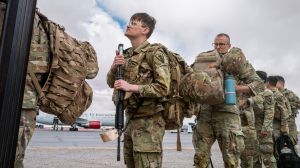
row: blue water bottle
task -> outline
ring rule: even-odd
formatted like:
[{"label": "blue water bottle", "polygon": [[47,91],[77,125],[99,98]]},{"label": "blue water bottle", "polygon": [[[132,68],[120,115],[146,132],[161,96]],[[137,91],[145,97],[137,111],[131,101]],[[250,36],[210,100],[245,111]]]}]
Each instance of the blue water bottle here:
[{"label": "blue water bottle", "polygon": [[235,81],[234,76],[230,74],[226,74],[225,77],[225,103],[228,105],[235,105],[236,103],[236,91],[235,89],[236,85]]}]

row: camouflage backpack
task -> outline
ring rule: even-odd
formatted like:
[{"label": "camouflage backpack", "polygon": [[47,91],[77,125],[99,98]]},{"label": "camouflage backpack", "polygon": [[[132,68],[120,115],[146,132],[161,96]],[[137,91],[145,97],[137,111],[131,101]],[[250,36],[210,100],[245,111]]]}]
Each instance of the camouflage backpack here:
[{"label": "camouflage backpack", "polygon": [[195,72],[192,74],[190,74],[184,77],[184,82],[182,85],[182,94],[186,100],[197,102],[202,104],[206,104],[213,105],[223,103],[225,99],[224,96],[223,78],[223,74],[219,68],[220,62],[221,64],[221,59],[217,52],[215,50],[201,53],[196,57],[195,62],[191,66]]},{"label": "camouflage backpack", "polygon": [[193,70],[189,67],[182,57],[178,54],[170,51],[164,46],[163,45],[158,43],[154,43],[147,49],[146,56],[147,61],[150,65],[153,61],[153,55],[157,50],[162,49],[168,57],[168,59],[170,67],[170,76],[171,82],[170,87],[170,91],[169,95],[161,100],[163,104],[165,109],[163,113],[163,117],[166,123],[165,129],[168,130],[172,130],[176,129],[181,128],[184,117],[190,117],[193,115],[188,108],[189,106],[188,102],[185,102],[182,96],[180,96],[179,89],[180,82],[183,76],[184,76],[189,73],[192,73]]},{"label": "camouflage backpack", "polygon": [[[37,11],[39,17],[42,25],[47,35],[47,40],[49,40],[49,44],[51,63],[47,79],[43,84],[40,84],[36,77],[36,73],[30,64],[28,70],[39,96],[38,104],[41,110],[47,113],[56,115],[63,123],[70,124],[74,123],[79,116],[89,107],[92,101],[92,89],[85,80],[94,78],[98,72],[98,66],[96,53],[91,44],[87,42],[80,42],[66,33],[63,27],[53,22]],[[39,48],[36,52],[43,52],[43,48]]]}]

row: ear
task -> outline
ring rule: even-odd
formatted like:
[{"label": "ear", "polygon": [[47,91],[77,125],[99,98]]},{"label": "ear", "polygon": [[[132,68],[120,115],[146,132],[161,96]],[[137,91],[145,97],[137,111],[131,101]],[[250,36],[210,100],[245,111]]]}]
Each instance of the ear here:
[{"label": "ear", "polygon": [[145,26],[145,28],[144,26],[142,32],[145,36],[146,35],[149,33],[150,29],[149,28]]}]

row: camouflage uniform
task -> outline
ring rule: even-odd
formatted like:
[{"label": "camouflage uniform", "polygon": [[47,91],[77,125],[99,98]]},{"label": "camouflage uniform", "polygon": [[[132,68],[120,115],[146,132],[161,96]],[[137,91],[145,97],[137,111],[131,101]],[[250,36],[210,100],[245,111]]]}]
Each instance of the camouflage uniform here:
[{"label": "camouflage uniform", "polygon": [[[281,130],[287,131],[288,133],[288,121],[289,117],[288,112],[288,107],[285,105],[287,105],[286,100],[282,93],[281,94],[277,88],[271,88],[270,90],[272,91],[274,95],[275,105],[275,110],[273,124],[273,139],[275,140],[280,136],[281,132]],[[276,158],[277,159],[279,157],[275,149],[274,155]]]},{"label": "camouflage uniform", "polygon": [[240,110],[241,114],[241,118],[242,130],[245,136],[244,142],[245,144],[245,148],[240,157],[241,159],[241,167],[244,168],[252,168],[254,167],[254,163],[256,163],[258,158],[257,147],[258,149],[258,144],[257,133],[255,129],[255,119],[254,112],[252,107],[247,107],[246,109],[242,109]]},{"label": "camouflage uniform", "polygon": [[300,108],[300,101],[298,96],[293,92],[292,91],[285,88],[286,89],[281,90],[281,93],[286,97],[289,102],[291,108],[291,112],[288,123],[289,127],[289,134],[292,140],[294,145],[297,145],[298,141],[297,132],[297,127],[295,119],[296,118],[298,113],[298,109]]},{"label": "camouflage uniform", "polygon": [[[32,82],[31,78],[27,73],[26,78],[26,83],[24,93],[22,109],[21,115],[19,132],[17,146],[15,164],[15,168],[20,168],[24,167],[23,162],[24,157],[26,148],[28,144],[32,137],[35,128],[36,122],[36,116],[38,112],[37,99],[38,97],[37,92]],[[49,70],[49,42],[46,34],[41,24],[39,17],[35,14],[31,44],[28,68],[29,66],[36,75],[39,82],[43,81],[46,76],[46,74]]]},{"label": "camouflage uniform", "polygon": [[[276,167],[276,161],[273,154],[273,147],[274,145],[272,137],[273,127],[274,109],[275,103],[273,93],[270,89],[265,89],[264,91],[253,97],[249,98],[249,102],[252,102],[249,104],[253,104],[253,108],[255,113],[255,125],[258,136],[259,143],[259,147],[258,151],[260,159],[256,162],[256,167],[262,167],[262,163],[264,164],[266,168],[271,168]],[[268,136],[264,137],[263,137],[259,134],[262,132],[266,132]]]},{"label": "camouflage uniform", "polygon": [[[202,105],[200,112],[197,117],[197,124],[193,132],[193,143],[195,150],[194,163],[197,168],[205,168],[208,166],[211,153],[210,154],[211,147],[216,140],[218,141],[220,148],[222,152],[224,163],[224,167],[239,167],[239,160],[241,152],[244,150],[244,137],[241,126],[240,113],[238,107],[235,105],[227,105],[224,103],[216,105]],[[232,48],[229,53],[227,53],[224,55],[220,55],[222,60],[221,65],[221,70],[225,73],[229,73],[233,74],[236,80],[242,82],[246,85],[250,87],[253,92],[257,86],[263,82],[260,79],[256,74],[250,67],[248,62],[245,57],[241,52],[240,49]]]},{"label": "camouflage uniform", "polygon": [[[152,45],[146,41],[136,49],[130,48],[124,51],[125,64],[124,65],[124,80],[131,84],[139,84],[139,94],[132,93],[134,94],[125,93],[126,118],[127,120],[126,129],[124,135],[124,158],[126,166],[130,168],[153,168],[162,167],[162,144],[165,128],[165,122],[162,116],[163,106],[159,101],[162,97],[167,95],[170,85],[170,76],[168,59],[165,53],[161,50],[157,50],[153,55],[153,62],[151,66],[145,57],[147,49]],[[107,82],[110,87],[114,87],[115,74],[110,71],[107,76]]]},{"label": "camouflage uniform", "polygon": [[[258,144],[257,133],[255,127],[255,116],[254,112],[253,107],[250,102],[250,106],[244,109],[241,106],[240,113],[241,121],[243,133],[244,133],[245,137],[244,144],[245,142],[245,150],[242,152],[241,157],[241,167],[244,168],[253,168],[255,163],[258,161],[258,151],[257,153],[259,142]],[[249,93],[239,93],[238,95],[238,99],[247,99],[259,94],[264,88],[263,82],[258,80],[256,81],[251,83],[249,87],[252,91]],[[257,75],[255,70],[249,62],[248,62],[243,65],[247,67],[248,71],[249,72],[245,73],[255,78],[259,78]],[[249,82],[247,81],[243,81],[236,79],[237,85],[244,85]]]},{"label": "camouflage uniform", "polygon": [[[16,149],[16,153],[14,167],[17,168],[24,168],[23,161],[24,157],[26,148],[29,142],[32,137],[35,127],[36,123],[36,116],[38,111],[37,100],[38,95],[36,90],[29,75],[27,73],[24,91],[23,101],[20,120],[20,124],[17,145]],[[29,66],[37,73],[37,78],[41,81],[43,77],[45,77],[44,73],[48,72],[48,57],[49,59],[48,42],[47,37],[40,24],[39,19],[37,15],[35,15],[34,21],[32,38],[29,58],[29,62],[28,66]],[[5,8],[5,4],[1,4],[1,29],[2,27],[2,21],[4,14]]]}]

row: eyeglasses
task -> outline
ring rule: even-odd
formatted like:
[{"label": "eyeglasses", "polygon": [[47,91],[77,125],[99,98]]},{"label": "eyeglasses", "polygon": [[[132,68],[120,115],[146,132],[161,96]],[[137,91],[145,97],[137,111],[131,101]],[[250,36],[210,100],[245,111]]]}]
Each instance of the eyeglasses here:
[{"label": "eyeglasses", "polygon": [[147,27],[143,22],[135,20],[130,20],[132,21],[128,21],[130,22],[126,25],[131,26],[135,26],[139,24],[137,23],[141,23],[142,25],[142,27]]},{"label": "eyeglasses", "polygon": [[138,21],[133,20],[131,21],[126,25],[130,26],[134,26],[138,24]]},{"label": "eyeglasses", "polygon": [[221,43],[213,43],[211,44],[215,47],[218,46],[223,47],[229,44]]}]

